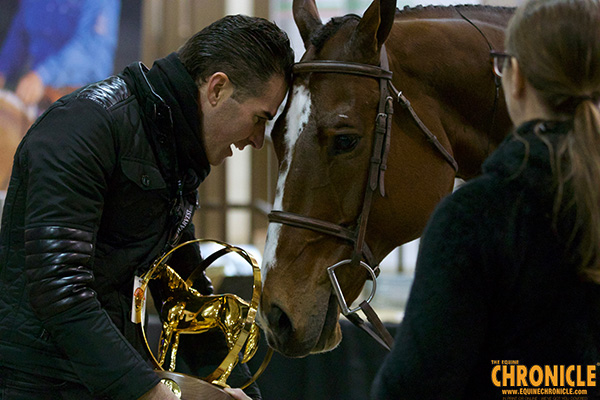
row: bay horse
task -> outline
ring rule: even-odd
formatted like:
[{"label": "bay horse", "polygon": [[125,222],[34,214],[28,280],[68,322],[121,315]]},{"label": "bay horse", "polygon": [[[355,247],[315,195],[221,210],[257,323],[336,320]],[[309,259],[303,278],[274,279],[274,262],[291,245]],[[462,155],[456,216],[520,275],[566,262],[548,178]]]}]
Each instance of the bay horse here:
[{"label": "bay horse", "polygon": [[[435,205],[453,189],[455,176],[466,180],[479,174],[482,162],[506,136],[511,127],[499,82],[494,78],[490,50],[503,50],[504,30],[514,10],[510,8],[483,6],[416,7],[397,10],[395,0],[374,0],[362,17],[347,15],[322,23],[314,0],[295,0],[293,6],[294,17],[306,49],[300,63],[295,66],[293,83],[283,112],[274,125],[272,137],[279,164],[279,176],[263,259],[263,291],[259,311],[259,322],[271,347],[286,356],[300,357],[333,349],[341,341],[340,308],[347,307],[358,297],[367,278],[375,275],[375,266],[397,246],[419,237]],[[335,271],[335,285],[327,270],[349,260]],[[334,288],[337,284],[344,295],[339,302]]]}]

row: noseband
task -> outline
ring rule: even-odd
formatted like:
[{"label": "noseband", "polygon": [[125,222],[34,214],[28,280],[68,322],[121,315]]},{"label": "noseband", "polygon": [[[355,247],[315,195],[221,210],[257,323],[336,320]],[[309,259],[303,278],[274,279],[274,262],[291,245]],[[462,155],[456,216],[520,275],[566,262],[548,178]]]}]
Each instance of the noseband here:
[{"label": "noseband", "polygon": [[[385,46],[381,46],[380,67],[366,64],[325,60],[296,63],[293,68],[293,74],[314,73],[337,73],[354,75],[377,79],[379,81],[380,95],[367,183],[361,212],[358,218],[356,230],[351,230],[333,223],[281,210],[274,210],[269,215],[269,223],[279,223],[303,229],[307,229],[346,240],[354,245],[351,259],[345,260],[328,267],[328,274],[342,312],[349,320],[369,334],[384,347],[389,350],[393,344],[393,338],[385,328],[370,305],[376,290],[376,279],[380,270],[377,262],[365,240],[368,219],[374,193],[378,189],[381,196],[385,197],[384,177],[390,145],[394,99],[407,109],[427,139],[456,172],[458,168],[456,161],[418,117],[407,99],[391,84],[392,74],[389,67]],[[373,286],[369,297],[354,309],[350,310],[334,270],[346,264],[363,267],[369,274],[369,279],[373,279]],[[364,322],[357,314],[360,309],[364,312],[375,331]]]}]

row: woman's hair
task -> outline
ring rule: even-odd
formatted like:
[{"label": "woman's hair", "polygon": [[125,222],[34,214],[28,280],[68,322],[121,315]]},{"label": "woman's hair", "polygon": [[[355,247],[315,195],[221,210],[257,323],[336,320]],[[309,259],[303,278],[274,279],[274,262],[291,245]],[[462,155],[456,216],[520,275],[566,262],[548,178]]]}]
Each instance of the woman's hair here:
[{"label": "woman's hair", "polygon": [[271,22],[263,18],[240,15],[232,15],[223,18],[213,23],[191,37],[178,51],[179,58],[198,86],[205,82],[207,78],[216,72],[225,72],[235,88],[233,96],[238,99],[263,95],[265,84],[275,75],[280,75],[289,83],[291,79],[291,74],[294,57],[287,34]]},{"label": "woman's hair", "polygon": [[581,262],[581,272],[594,281],[600,284],[600,112],[598,108],[600,97],[600,0],[529,0],[516,11],[507,28],[506,51],[517,59],[523,76],[537,91],[541,101],[559,119],[573,119],[573,128],[555,150],[557,193],[555,204],[555,217],[560,212],[574,207],[576,219],[573,231],[570,235],[569,244]]}]

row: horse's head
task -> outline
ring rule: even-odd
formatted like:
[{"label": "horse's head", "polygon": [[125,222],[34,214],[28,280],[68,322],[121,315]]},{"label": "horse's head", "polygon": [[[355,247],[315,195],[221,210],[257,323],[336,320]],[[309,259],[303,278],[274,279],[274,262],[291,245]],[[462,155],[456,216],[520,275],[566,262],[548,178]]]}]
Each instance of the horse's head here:
[{"label": "horse's head", "polygon": [[[284,114],[277,122],[272,134],[279,163],[279,178],[274,209],[287,211],[350,228],[355,227],[361,210],[372,144],[372,137],[379,100],[379,85],[376,79],[357,75],[309,73],[298,75],[290,92]],[[349,257],[353,245],[343,239],[317,233],[311,230],[271,224],[268,235],[263,274],[265,281],[261,306],[269,344],[288,356],[300,356],[334,347],[340,341],[339,308],[326,272],[326,267]],[[349,16],[334,19],[323,27],[314,2],[294,1],[294,16],[307,50],[301,61],[332,60],[379,65],[379,52],[392,26],[395,12],[395,1],[383,2],[375,1],[363,17]],[[357,297],[366,279],[365,271],[348,268],[338,272],[345,295],[349,300]]]},{"label": "horse's head", "polygon": [[[263,291],[259,318],[270,345],[286,356],[300,356],[331,349],[341,341],[339,322],[340,309],[327,272],[328,267],[354,257],[356,244],[349,236],[359,232],[360,221],[366,218],[365,202],[367,187],[379,179],[370,178],[370,164],[382,154],[373,151],[381,96],[379,79],[370,72],[366,74],[314,71],[304,65],[297,69],[284,112],[274,126],[272,136],[279,163],[279,174],[274,210],[285,210],[284,220],[273,218],[269,228],[263,263]],[[387,41],[390,65],[394,71],[394,82],[421,110],[420,118],[437,135],[442,147],[450,149],[449,139],[441,115],[450,113],[432,93],[433,80],[442,78],[419,76],[423,71],[435,75],[438,64],[426,58],[432,55],[418,43],[400,48],[399,26],[394,28],[396,0],[374,0],[361,19],[352,15],[333,19],[325,25],[321,23],[314,0],[296,0],[293,7],[295,20],[307,49],[300,62],[316,62],[323,60],[378,66],[383,44]],[[431,212],[439,200],[452,189],[455,170],[426,140],[420,127],[406,110],[396,102],[387,168],[385,172],[385,193],[377,187],[370,202],[365,240],[373,257],[366,257],[378,262],[395,247],[419,236]],[[357,298],[368,276],[367,270],[350,263],[336,270],[336,276],[348,304]],[[481,68],[477,76],[466,70],[472,80],[481,78],[491,85],[485,88],[492,95],[493,77],[490,71]],[[414,32],[416,37],[427,36],[425,32]],[[392,55],[390,39],[396,44]],[[482,63],[488,63],[486,50]],[[333,233],[337,226],[342,234]],[[474,36],[471,30],[463,34]]]}]

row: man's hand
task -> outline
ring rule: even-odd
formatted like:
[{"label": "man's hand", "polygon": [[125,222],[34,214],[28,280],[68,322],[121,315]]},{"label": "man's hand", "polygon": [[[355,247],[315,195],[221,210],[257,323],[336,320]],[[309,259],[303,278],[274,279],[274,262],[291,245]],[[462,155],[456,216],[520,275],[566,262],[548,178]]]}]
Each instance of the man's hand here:
[{"label": "man's hand", "polygon": [[143,395],[137,400],[179,400],[179,398],[165,385],[161,382],[154,387]]},{"label": "man's hand", "polygon": [[[165,384],[159,383],[153,388],[138,399],[139,400],[180,400]],[[237,389],[225,388],[224,391],[237,400],[253,400],[245,394],[241,389]]]},{"label": "man's hand", "polygon": [[45,88],[43,83],[39,75],[35,72],[31,71],[24,76],[19,82],[16,89],[16,93],[19,98],[27,105],[34,105],[38,103],[43,98]]}]

